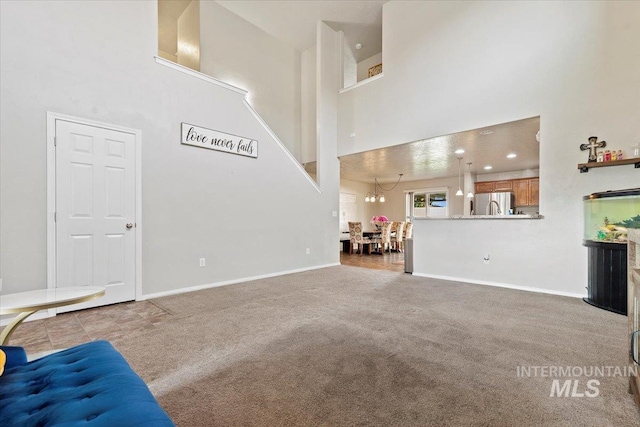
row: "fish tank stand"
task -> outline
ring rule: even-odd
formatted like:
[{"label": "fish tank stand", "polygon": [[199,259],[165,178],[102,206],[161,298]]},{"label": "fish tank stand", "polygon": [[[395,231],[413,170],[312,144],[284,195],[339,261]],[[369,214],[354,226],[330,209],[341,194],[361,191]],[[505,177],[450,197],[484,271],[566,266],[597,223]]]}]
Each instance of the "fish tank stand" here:
[{"label": "fish tank stand", "polygon": [[627,315],[627,244],[613,243],[585,240],[582,244],[588,248],[588,296],[582,299],[587,303],[599,308],[623,315]]},{"label": "fish tank stand", "polygon": [[635,229],[640,228],[640,188],[609,191],[591,194],[583,197],[584,209],[584,231],[583,244],[588,250],[588,272],[587,295],[584,301],[596,307],[620,314],[627,315],[627,242],[629,229]]}]

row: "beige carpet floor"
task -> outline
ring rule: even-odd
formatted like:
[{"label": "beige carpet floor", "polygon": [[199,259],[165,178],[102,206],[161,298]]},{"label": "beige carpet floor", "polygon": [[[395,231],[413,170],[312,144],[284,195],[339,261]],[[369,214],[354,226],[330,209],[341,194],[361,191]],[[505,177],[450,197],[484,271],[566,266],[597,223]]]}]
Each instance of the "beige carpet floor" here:
[{"label": "beige carpet floor", "polygon": [[[518,366],[627,366],[627,318],[592,307],[578,299],[414,277],[400,273],[341,266],[156,299],[151,302],[173,314],[173,320],[162,323],[152,331],[112,341],[142,377],[178,426],[614,426],[639,425],[640,417],[628,392],[628,377],[599,377],[598,397],[549,397],[554,377],[522,378],[517,375]],[[588,377],[570,378],[579,380],[578,392],[584,392]]]}]

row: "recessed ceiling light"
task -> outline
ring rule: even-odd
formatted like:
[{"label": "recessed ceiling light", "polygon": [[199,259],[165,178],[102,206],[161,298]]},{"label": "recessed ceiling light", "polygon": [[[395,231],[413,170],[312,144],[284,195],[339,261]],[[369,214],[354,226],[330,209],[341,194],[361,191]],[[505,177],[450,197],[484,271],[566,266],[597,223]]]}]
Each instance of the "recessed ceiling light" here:
[{"label": "recessed ceiling light", "polygon": [[481,131],[480,134],[483,135],[488,135],[493,133],[493,131],[491,130],[483,130],[485,131]]},{"label": "recessed ceiling light", "polygon": [[506,157],[510,159],[512,159],[518,156],[514,153],[509,153]]},{"label": "recessed ceiling light", "polygon": [[485,168],[483,169],[487,170],[491,170],[492,168],[492,166],[488,165],[483,167]]},{"label": "recessed ceiling light", "polygon": [[458,149],[453,153],[458,154],[462,154],[466,151],[463,149]]}]

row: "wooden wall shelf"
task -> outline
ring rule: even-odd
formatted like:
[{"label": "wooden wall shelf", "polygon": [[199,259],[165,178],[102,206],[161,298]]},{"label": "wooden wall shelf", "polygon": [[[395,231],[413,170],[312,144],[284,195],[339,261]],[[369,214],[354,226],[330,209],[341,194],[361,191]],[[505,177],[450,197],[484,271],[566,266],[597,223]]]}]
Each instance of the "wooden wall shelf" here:
[{"label": "wooden wall shelf", "polygon": [[585,173],[589,171],[590,168],[604,167],[624,165],[630,164],[634,164],[634,168],[640,168],[640,158],[630,158],[628,159],[619,160],[604,162],[593,162],[578,164],[578,168],[581,173]]}]

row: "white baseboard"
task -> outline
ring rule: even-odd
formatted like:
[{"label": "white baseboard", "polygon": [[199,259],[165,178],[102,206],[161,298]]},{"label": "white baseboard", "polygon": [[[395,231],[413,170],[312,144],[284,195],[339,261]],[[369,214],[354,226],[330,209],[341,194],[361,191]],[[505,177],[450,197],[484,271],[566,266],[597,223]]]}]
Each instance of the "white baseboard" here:
[{"label": "white baseboard", "polygon": [[331,263],[333,264],[328,264],[303,268],[255,276],[248,277],[226,281],[212,283],[199,285],[167,291],[144,295],[138,300],[145,300],[179,294],[207,289],[217,287],[242,283],[262,279],[274,277],[307,271],[336,266],[340,266],[340,263]]},{"label": "white baseboard", "polygon": [[577,298],[582,298],[586,296],[581,294],[538,288],[503,283],[469,279],[448,276],[434,275],[414,272],[413,275],[420,277],[439,279],[450,281],[497,287],[506,288],[517,290],[563,296]]}]

